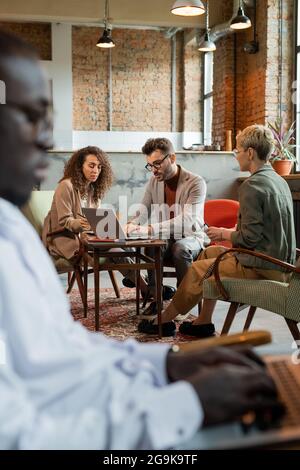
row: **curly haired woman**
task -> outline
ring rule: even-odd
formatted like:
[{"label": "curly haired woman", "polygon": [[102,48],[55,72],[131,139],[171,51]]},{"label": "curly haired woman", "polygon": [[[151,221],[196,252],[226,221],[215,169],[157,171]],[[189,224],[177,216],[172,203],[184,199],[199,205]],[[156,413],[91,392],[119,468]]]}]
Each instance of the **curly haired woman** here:
[{"label": "curly haired woman", "polygon": [[[99,147],[89,146],[79,150],[72,155],[65,167],[64,174],[57,187],[54,195],[51,208],[44,222],[43,235],[43,240],[51,256],[55,258],[62,257],[72,261],[78,252],[79,248],[79,244],[78,237],[73,235],[90,229],[87,219],[82,215],[82,207],[90,207],[95,208],[99,207],[102,198],[112,185],[113,181],[113,172],[107,156]],[[134,271],[129,271],[125,269],[121,272],[134,282]],[[63,229],[67,230],[61,234],[51,237],[47,234]],[[121,258],[120,260],[115,259],[116,262],[125,263],[131,262],[130,258]],[[141,278],[141,290],[146,292],[147,284]]]}]

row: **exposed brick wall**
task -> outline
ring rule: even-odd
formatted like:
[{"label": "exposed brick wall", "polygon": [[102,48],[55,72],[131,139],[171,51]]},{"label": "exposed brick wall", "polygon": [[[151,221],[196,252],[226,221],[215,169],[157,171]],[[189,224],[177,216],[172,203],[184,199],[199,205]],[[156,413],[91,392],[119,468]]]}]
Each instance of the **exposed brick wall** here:
[{"label": "exposed brick wall", "polygon": [[179,31],[176,35],[177,54],[176,61],[176,70],[177,74],[176,79],[176,132],[182,132],[184,128],[184,93],[185,89],[184,82],[184,33]]},{"label": "exposed brick wall", "polygon": [[[259,42],[259,52],[253,55],[245,53],[243,49],[245,43],[253,40],[253,28],[235,34],[236,40],[236,76],[234,80],[234,39],[233,34],[218,41],[214,59],[214,100],[213,123],[213,142],[218,143],[224,148],[226,129],[242,129],[254,123],[265,123],[269,120],[274,120],[278,116],[279,110],[279,51],[278,45],[279,41],[278,27],[279,13],[278,0],[259,0],[257,11],[257,38]],[[292,119],[292,104],[291,100],[293,72],[293,0],[283,0],[283,56],[282,109],[284,117],[289,124]],[[253,10],[247,8],[247,13],[253,21]],[[234,98],[234,90],[236,94],[236,102]]]},{"label": "exposed brick wall", "polygon": [[17,23],[1,22],[0,27],[4,30],[8,31],[17,35],[31,44],[37,49],[39,55],[42,60],[51,60],[52,55],[51,50],[51,25],[47,23]]},{"label": "exposed brick wall", "polygon": [[96,44],[102,32],[101,28],[72,27],[72,44],[73,82],[73,130],[107,130],[108,124],[108,115],[107,111],[108,107],[108,51],[97,48]]},{"label": "exposed brick wall", "polygon": [[149,30],[114,30],[113,35],[117,45],[112,54],[113,111],[113,129],[125,131],[171,131],[171,42],[161,32]]},{"label": "exposed brick wall", "polygon": [[202,113],[201,97],[202,95],[202,55],[198,50],[195,44],[187,44],[184,49],[184,131],[189,132],[199,132],[202,127],[201,117]]},{"label": "exposed brick wall", "polygon": [[217,43],[217,48],[214,54],[214,83],[213,106],[213,121],[212,142],[216,144],[220,144],[221,148],[224,149],[226,130],[232,130],[234,125],[234,62],[233,58],[234,50],[234,39],[232,35],[221,39]]},{"label": "exposed brick wall", "polygon": [[[265,0],[260,0],[259,13],[257,17],[257,36],[260,46],[259,52],[255,54],[247,54],[243,49],[245,44],[253,40],[253,28],[230,35],[218,41],[214,59],[214,101],[213,124],[213,142],[218,143],[224,148],[225,142],[226,130],[233,130],[233,145],[235,145],[234,131],[243,128],[256,122],[261,123],[265,122],[266,50],[267,19],[265,13],[267,8]],[[252,10],[246,13],[251,17]]]},{"label": "exposed brick wall", "polygon": [[[257,31],[260,48],[258,54],[250,55],[243,51],[243,45],[253,39],[253,28],[236,34],[236,76],[234,76],[234,34],[218,40],[214,56],[214,84],[213,143],[218,143],[224,148],[226,129],[241,129],[255,122],[262,123],[277,118],[279,110],[279,51],[278,18],[279,12],[277,0],[259,0],[257,11]],[[113,113],[112,119],[113,130],[130,131],[171,131],[171,41],[158,31],[150,30],[133,30],[115,29],[112,34],[117,45],[111,52],[112,58]],[[73,130],[108,130],[108,62],[109,52],[94,47],[102,32],[102,28],[72,27],[73,67]],[[184,32],[178,32],[176,36],[177,51],[176,62],[176,131],[198,131],[202,129],[201,115],[202,55],[197,49],[195,42],[184,47]],[[282,109],[285,119],[290,123],[292,119],[291,87],[293,78],[293,0],[283,0],[283,28]],[[35,23],[1,23],[0,26],[21,36],[37,48],[43,60],[51,60],[51,25]],[[231,3],[224,0],[224,20],[229,18],[232,10]],[[247,12],[253,21],[253,11],[248,8]]]},{"label": "exposed brick wall", "polygon": [[[236,129],[242,129],[254,123],[264,124],[266,117],[266,105],[265,101],[266,83],[267,49],[266,50],[267,40],[267,15],[262,13],[267,11],[267,0],[260,0],[257,18],[257,40],[259,44],[259,51],[255,54],[250,54],[244,51],[244,45],[254,40],[254,31],[253,27],[246,30],[244,32],[236,33],[237,53],[236,59],[237,63],[236,70],[237,71],[236,80],[237,105],[236,110]],[[252,10],[249,10],[248,14],[253,22]]]},{"label": "exposed brick wall", "polygon": [[[112,118],[113,130],[128,131],[171,131],[171,46],[170,41],[159,31],[145,30],[133,30],[117,29],[112,32],[116,47],[111,51],[112,59],[113,113]],[[95,28],[73,27],[73,69],[74,91],[74,130],[107,130],[108,65],[108,51],[104,51],[94,47],[101,31]]]}]

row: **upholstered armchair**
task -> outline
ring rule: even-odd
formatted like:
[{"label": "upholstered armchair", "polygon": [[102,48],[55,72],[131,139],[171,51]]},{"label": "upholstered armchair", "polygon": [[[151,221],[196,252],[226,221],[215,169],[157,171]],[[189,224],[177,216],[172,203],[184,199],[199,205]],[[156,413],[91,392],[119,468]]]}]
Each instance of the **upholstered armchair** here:
[{"label": "upholstered armchair", "polygon": [[[219,299],[227,301],[231,303],[222,329],[221,334],[227,334],[238,311],[241,305],[249,305],[250,307],[244,327],[244,331],[248,330],[253,319],[257,307],[264,309],[282,316],[285,320],[294,340],[300,340],[300,333],[297,325],[300,321],[300,267],[295,266],[263,254],[240,248],[231,248],[218,256],[214,264],[213,271],[213,276],[204,281],[203,298],[215,300]],[[253,280],[229,278],[220,278],[219,271],[219,264],[225,254],[230,253],[244,253],[267,261],[286,269],[286,272],[291,273],[291,277],[288,283],[280,282],[265,279]]]},{"label": "upholstered armchair", "polygon": [[[50,209],[55,191],[33,191],[30,200],[22,209],[23,213],[36,230],[40,237],[42,237],[42,231],[45,217]],[[80,243],[80,248],[76,257],[71,261],[61,257],[51,257],[58,274],[68,274],[68,280],[67,293],[70,293],[76,280],[83,304],[85,303],[86,295],[87,295],[86,288],[83,283],[83,274],[82,259],[84,252],[82,245]],[[120,298],[120,293],[116,279],[113,271],[109,271],[109,275],[115,292],[116,297]],[[69,232],[63,228],[47,235],[50,237],[60,236],[63,234]],[[99,263],[104,263],[105,259],[104,257]],[[88,272],[94,272],[91,268]],[[72,234],[72,236],[77,236],[79,235]]]}]

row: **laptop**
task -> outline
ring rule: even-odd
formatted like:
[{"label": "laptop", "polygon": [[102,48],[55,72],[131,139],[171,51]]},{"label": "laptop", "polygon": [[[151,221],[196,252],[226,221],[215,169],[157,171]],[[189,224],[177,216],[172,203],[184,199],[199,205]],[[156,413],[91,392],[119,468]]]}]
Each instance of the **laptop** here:
[{"label": "laptop", "polygon": [[286,409],[285,415],[276,423],[264,430],[258,428],[254,421],[252,425],[246,426],[240,422],[230,424],[215,426],[200,431],[189,441],[184,444],[180,449],[226,449],[249,449],[253,448],[257,449],[262,448],[268,449],[275,448],[285,448],[289,446],[296,446],[300,450],[300,364],[293,364],[290,356],[279,356],[264,357],[269,372],[275,381],[280,399],[283,403]]},{"label": "laptop", "polygon": [[116,215],[115,211],[111,208],[82,208],[82,211],[89,223],[94,234],[96,234],[99,239],[120,240],[151,240],[151,237],[142,235],[137,232],[134,232],[130,234],[126,234]]}]

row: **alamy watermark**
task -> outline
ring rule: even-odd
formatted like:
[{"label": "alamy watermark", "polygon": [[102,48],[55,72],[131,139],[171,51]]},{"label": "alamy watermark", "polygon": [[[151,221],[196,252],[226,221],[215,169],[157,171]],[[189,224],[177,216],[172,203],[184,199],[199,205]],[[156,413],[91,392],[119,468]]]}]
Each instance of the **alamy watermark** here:
[{"label": "alamy watermark", "polygon": [[0,104],[6,104],[6,85],[4,81],[0,80]]},{"label": "alamy watermark", "polygon": [[99,238],[120,239],[125,238],[126,234],[123,229],[129,221],[137,227],[146,229],[148,225],[151,225],[157,238],[168,239],[172,238],[178,241],[184,237],[199,235],[204,232],[204,223],[203,216],[198,205],[186,204],[183,207],[176,203],[170,207],[166,204],[151,204],[150,208],[141,203],[128,205],[128,201],[127,196],[119,196],[117,218],[113,204],[104,204],[97,210],[96,215],[98,216],[96,228],[96,233]]}]

